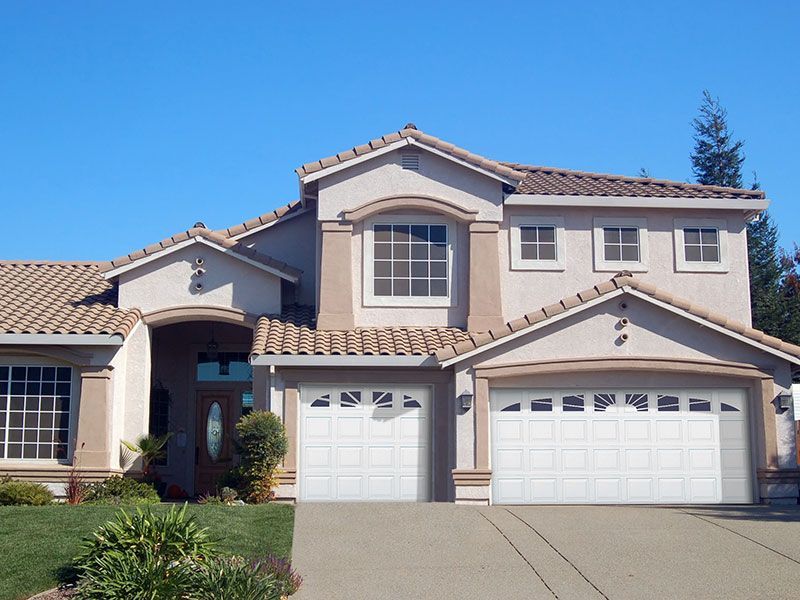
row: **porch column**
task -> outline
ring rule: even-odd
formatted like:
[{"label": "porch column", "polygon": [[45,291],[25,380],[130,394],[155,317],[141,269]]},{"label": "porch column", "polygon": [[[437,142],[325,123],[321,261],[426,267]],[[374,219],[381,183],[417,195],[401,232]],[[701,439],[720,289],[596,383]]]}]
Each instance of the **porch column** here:
[{"label": "porch column", "polygon": [[475,378],[474,383],[474,395],[472,412],[474,413],[474,468],[470,469],[460,468],[452,472],[457,503],[474,504],[488,504],[490,499],[491,470],[489,464],[489,381],[485,378]]},{"label": "porch column", "polygon": [[87,366],[81,368],[81,382],[77,434],[75,438],[75,452],[82,468],[111,469],[112,407],[112,366]]},{"label": "porch column", "polygon": [[773,403],[776,396],[775,384],[773,378],[763,378],[754,382],[753,389],[755,403],[756,407],[755,416],[758,434],[757,439],[757,476],[761,501],[768,504],[797,504],[800,487],[800,471],[796,469],[788,469],[779,467],[776,419],[776,408]]},{"label": "porch column", "polygon": [[474,222],[469,224],[470,250],[469,287],[469,309],[467,327],[469,331],[487,331],[493,328],[502,326],[505,322],[502,315],[499,250],[498,240],[499,236],[499,224],[491,222]]},{"label": "porch column", "polygon": [[292,501],[296,499],[296,481],[298,446],[297,434],[298,430],[298,419],[299,397],[297,382],[290,382],[286,381],[283,393],[284,404],[283,409],[283,420],[288,440],[288,450],[283,462],[283,471],[278,478],[279,485],[276,494],[277,498],[286,501]]},{"label": "porch column", "polygon": [[317,328],[323,330],[345,330],[354,328],[353,302],[352,255],[351,249],[353,225],[349,223],[333,222],[321,222],[321,256],[320,273],[319,312],[317,320]]}]

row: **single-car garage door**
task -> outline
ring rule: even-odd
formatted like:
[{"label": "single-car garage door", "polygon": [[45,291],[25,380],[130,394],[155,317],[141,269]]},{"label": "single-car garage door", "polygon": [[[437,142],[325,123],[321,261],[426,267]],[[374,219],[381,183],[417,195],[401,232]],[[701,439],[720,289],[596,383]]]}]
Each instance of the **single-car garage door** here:
[{"label": "single-car garage door", "polygon": [[598,390],[494,389],[491,394],[492,496],[495,503],[752,503],[751,461],[748,446],[747,396],[744,390],[734,389],[671,390],[607,389]]},{"label": "single-car garage door", "polygon": [[310,501],[424,501],[430,500],[431,408],[431,393],[428,387],[370,386],[301,386],[299,489],[300,499]]}]

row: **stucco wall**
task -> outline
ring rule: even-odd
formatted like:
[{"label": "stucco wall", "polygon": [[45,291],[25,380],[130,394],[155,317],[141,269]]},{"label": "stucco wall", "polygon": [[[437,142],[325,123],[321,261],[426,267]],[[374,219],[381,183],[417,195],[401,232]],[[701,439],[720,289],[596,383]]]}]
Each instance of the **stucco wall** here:
[{"label": "stucco wall", "polygon": [[[119,276],[119,303],[121,307],[136,307],[147,313],[160,309],[179,306],[217,306],[237,308],[255,315],[281,312],[281,281],[278,277],[207,246],[198,243],[181,249]],[[194,275],[196,257],[203,257],[205,273],[200,279]],[[202,281],[203,288],[200,292],[194,288],[196,281]]]},{"label": "stucco wall", "polygon": [[240,239],[242,243],[253,247],[260,252],[290,265],[303,271],[299,285],[295,287],[295,301],[302,304],[314,305],[316,300],[317,270],[317,224],[314,203],[309,202],[309,210],[301,215],[280,221],[272,226]]},{"label": "stucco wall", "polygon": [[[598,217],[646,218],[648,227],[649,269],[646,273],[636,273],[637,277],[713,310],[749,324],[750,318],[747,249],[745,221],[742,214],[732,211],[685,211],[628,209],[529,207],[506,206],[499,240],[502,278],[503,312],[507,320],[511,320],[538,308],[550,304],[611,277],[614,273],[594,271],[593,218]],[[511,270],[509,228],[511,215],[559,216],[564,218],[566,266],[565,271],[525,271]],[[726,219],[728,228],[728,246],[730,271],[726,273],[697,273],[675,272],[674,222],[675,218]]]},{"label": "stucco wall", "polygon": [[[150,328],[141,322],[133,331],[124,344],[125,352],[120,354],[114,374],[115,390],[114,437],[116,449],[112,449],[112,466],[126,469],[132,467],[128,462],[120,459],[119,454],[121,450],[119,440],[135,441],[142,435],[149,431],[149,412],[151,349]],[[117,458],[114,457],[113,452],[117,452]]]},{"label": "stucco wall", "polygon": [[342,211],[356,208],[371,201],[388,196],[411,195],[432,196],[448,200],[464,208],[478,211],[478,219],[499,221],[501,217],[502,185],[499,181],[422,149],[406,148],[408,152],[420,152],[420,172],[401,169],[400,163],[400,151],[394,151],[353,166],[319,180],[319,198],[318,219],[325,221],[340,220]]}]

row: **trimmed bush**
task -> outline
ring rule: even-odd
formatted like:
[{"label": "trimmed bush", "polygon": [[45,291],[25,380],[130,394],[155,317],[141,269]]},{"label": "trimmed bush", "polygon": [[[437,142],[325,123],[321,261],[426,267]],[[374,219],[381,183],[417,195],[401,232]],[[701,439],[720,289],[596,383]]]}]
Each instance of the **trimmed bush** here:
[{"label": "trimmed bush", "polygon": [[87,599],[114,598],[167,598],[182,597],[181,590],[185,591],[191,587],[191,577],[198,564],[217,555],[216,543],[210,539],[206,529],[199,526],[194,516],[186,518],[186,505],[178,509],[173,505],[165,514],[154,514],[149,508],[144,511],[138,508],[133,515],[121,510],[115,520],[107,522],[83,542],[80,553],[73,563],[78,576],[77,597]]},{"label": "trimmed bush", "polygon": [[186,597],[192,600],[278,600],[286,595],[282,591],[282,586],[275,577],[260,570],[258,562],[252,565],[239,556],[212,559],[200,565],[193,575],[193,586]]},{"label": "trimmed bush", "polygon": [[244,491],[248,501],[256,503],[266,502],[272,499],[276,482],[275,477],[278,466],[288,451],[288,441],[285,429],[279,418],[273,412],[263,411],[254,411],[240,419],[236,426],[239,437],[238,445],[242,459],[241,470],[245,482]]},{"label": "trimmed bush", "polygon": [[160,498],[154,487],[147,483],[137,481],[131,478],[114,476],[97,483],[89,484],[86,488],[84,503],[91,504],[125,505],[152,504],[160,502]]},{"label": "trimmed bush", "polygon": [[292,567],[290,562],[286,559],[270,555],[265,559],[256,563],[258,568],[261,573],[269,575],[275,579],[283,596],[288,596],[297,592],[302,584],[302,578]]},{"label": "trimmed bush", "polygon": [[51,491],[44,485],[37,483],[13,480],[7,478],[0,481],[0,505],[27,505],[40,506],[52,503],[54,497]]}]

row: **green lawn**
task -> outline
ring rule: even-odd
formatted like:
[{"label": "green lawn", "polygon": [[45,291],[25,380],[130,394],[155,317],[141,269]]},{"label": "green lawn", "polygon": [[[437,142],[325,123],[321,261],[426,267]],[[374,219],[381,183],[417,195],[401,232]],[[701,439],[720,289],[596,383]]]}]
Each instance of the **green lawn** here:
[{"label": "green lawn", "polygon": [[[75,506],[54,505],[43,507],[26,507],[0,506],[0,600],[18,600],[57,585],[59,570],[67,564],[77,552],[80,540],[99,525],[113,517],[118,508],[105,506]],[[271,553],[285,557],[290,557],[293,531],[294,509],[289,505],[270,504],[257,506],[225,506],[189,505],[187,513],[197,515],[201,524],[208,527],[212,536],[217,539],[224,550],[251,558],[258,558]],[[157,505],[154,510],[167,510],[167,505]]]}]

